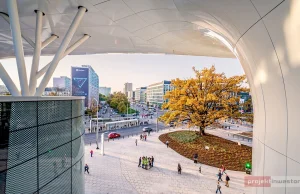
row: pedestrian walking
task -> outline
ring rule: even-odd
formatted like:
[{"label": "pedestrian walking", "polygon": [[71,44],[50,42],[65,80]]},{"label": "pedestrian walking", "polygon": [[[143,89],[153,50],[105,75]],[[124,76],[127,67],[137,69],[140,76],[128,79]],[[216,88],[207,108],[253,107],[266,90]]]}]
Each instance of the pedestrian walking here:
[{"label": "pedestrian walking", "polygon": [[147,135],[145,133],[145,142],[147,139]]},{"label": "pedestrian walking", "polygon": [[135,141],[136,147],[137,145],[137,138]]},{"label": "pedestrian walking", "polygon": [[140,156],[139,161],[138,167],[141,167],[141,158]]},{"label": "pedestrian walking", "polygon": [[145,157],[143,155],[142,160],[142,167],[144,170],[145,164]]},{"label": "pedestrian walking", "polygon": [[193,157],[195,165],[196,163],[197,165],[198,159],[198,154],[196,152]]},{"label": "pedestrian walking", "polygon": [[86,163],[85,168],[84,174],[86,171],[89,175],[89,167]]},{"label": "pedestrian walking", "polygon": [[229,187],[229,183],[230,179],[228,175],[226,173],[226,179],[225,186]]},{"label": "pedestrian walking", "polygon": [[154,157],[152,156],[151,160],[152,158],[152,166],[153,168],[154,161]]},{"label": "pedestrian walking", "polygon": [[145,158],[145,169],[148,170],[148,165],[149,163],[147,155]]},{"label": "pedestrian walking", "polygon": [[148,135],[150,135],[150,130],[148,130]]},{"label": "pedestrian walking", "polygon": [[219,190],[220,194],[222,194],[221,190],[221,186],[219,181],[218,180],[216,193],[217,194]]},{"label": "pedestrian walking", "polygon": [[226,172],[226,169],[224,165],[223,164],[221,168],[222,170],[222,175],[225,173],[226,174],[225,170]]},{"label": "pedestrian walking", "polygon": [[180,163],[178,163],[178,174],[181,174],[182,169]]},{"label": "pedestrian walking", "polygon": [[90,153],[91,157],[93,157],[93,150],[91,150]]},{"label": "pedestrian walking", "polygon": [[199,166],[199,171],[201,174],[201,166]]},{"label": "pedestrian walking", "polygon": [[169,147],[169,143],[170,142],[166,141],[167,149]]},{"label": "pedestrian walking", "polygon": [[141,133],[140,138],[141,141],[143,137],[143,136]]},{"label": "pedestrian walking", "polygon": [[149,170],[152,166],[151,162],[152,164],[152,162],[150,157],[148,157],[148,160]]},{"label": "pedestrian walking", "polygon": [[218,182],[220,181],[224,181],[222,179],[222,174],[220,169],[218,175],[217,173],[218,178]]}]

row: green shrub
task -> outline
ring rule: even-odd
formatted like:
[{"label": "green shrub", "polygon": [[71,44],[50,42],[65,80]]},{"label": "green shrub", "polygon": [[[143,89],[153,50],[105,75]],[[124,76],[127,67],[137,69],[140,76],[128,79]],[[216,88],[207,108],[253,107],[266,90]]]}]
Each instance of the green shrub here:
[{"label": "green shrub", "polygon": [[175,132],[168,134],[169,137],[176,141],[178,141],[182,143],[187,143],[195,141],[195,140],[200,137],[194,132],[190,131],[182,131],[178,132]]}]

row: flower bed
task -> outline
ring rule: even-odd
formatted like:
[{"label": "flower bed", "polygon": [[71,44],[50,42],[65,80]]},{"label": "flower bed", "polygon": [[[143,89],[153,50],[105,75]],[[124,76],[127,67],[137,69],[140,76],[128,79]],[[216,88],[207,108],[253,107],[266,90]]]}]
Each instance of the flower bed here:
[{"label": "flower bed", "polygon": [[[197,134],[199,133],[192,131],[178,131],[174,132],[168,133],[159,136],[160,141],[164,142],[169,141],[169,147],[171,148],[180,154],[190,159],[193,159],[193,155],[198,152],[198,162],[208,165],[220,168],[222,164],[229,170],[241,171],[245,171],[245,163],[250,162],[251,164],[252,156],[252,148],[244,145],[239,146],[237,143],[208,134],[202,137]],[[208,146],[209,148],[207,151],[204,146]]]}]

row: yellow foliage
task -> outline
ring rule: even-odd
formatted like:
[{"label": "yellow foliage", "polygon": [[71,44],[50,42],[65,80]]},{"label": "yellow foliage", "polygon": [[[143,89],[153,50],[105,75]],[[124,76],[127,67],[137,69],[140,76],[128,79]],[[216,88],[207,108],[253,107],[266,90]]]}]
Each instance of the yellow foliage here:
[{"label": "yellow foliage", "polygon": [[184,80],[177,78],[171,82],[174,89],[166,93],[165,98],[169,100],[161,107],[168,110],[165,114],[160,117],[160,120],[166,122],[164,123],[175,122],[180,123],[185,120],[189,120],[189,126],[198,126],[203,134],[204,133],[204,129],[218,119],[228,117],[235,116],[239,113],[238,109],[239,103],[239,98],[237,95],[238,92],[249,91],[249,89],[242,86],[246,78],[245,75],[241,76],[235,76],[227,78],[224,73],[216,73],[216,69],[213,65],[211,68],[205,68],[200,71],[193,68],[196,77]]}]

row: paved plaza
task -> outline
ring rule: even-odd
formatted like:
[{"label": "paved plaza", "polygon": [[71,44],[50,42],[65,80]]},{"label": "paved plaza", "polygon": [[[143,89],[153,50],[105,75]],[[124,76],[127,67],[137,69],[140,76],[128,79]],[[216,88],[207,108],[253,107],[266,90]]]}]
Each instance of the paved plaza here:
[{"label": "paved plaza", "polygon": [[[85,174],[85,190],[86,194],[99,194],[97,193],[110,194],[116,193],[125,194],[157,194],[191,194],[195,193],[208,194],[212,194],[216,192],[217,175],[218,169],[210,166],[202,165],[202,173],[200,174],[198,170],[200,164],[195,164],[190,160],[180,155],[159,141],[158,136],[169,131],[167,130],[157,133],[153,133],[148,137],[146,142],[142,141],[136,136],[123,139],[105,142],[105,156],[100,156],[100,150],[95,150],[95,145],[85,147],[85,162],[89,165],[90,174]],[[243,194],[250,193],[251,189],[244,187],[243,179],[246,174],[242,172],[229,171],[227,172],[231,179],[229,188],[225,187],[224,182],[221,183],[221,189],[223,194]],[[141,156],[155,157],[154,167],[148,170],[138,168],[138,158]],[[182,167],[182,175],[177,175],[177,166],[179,162]],[[90,151],[92,148],[94,152],[94,156],[90,158]],[[136,137],[138,140],[138,146],[134,145]]]}]

